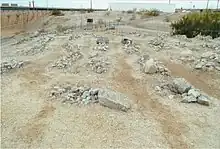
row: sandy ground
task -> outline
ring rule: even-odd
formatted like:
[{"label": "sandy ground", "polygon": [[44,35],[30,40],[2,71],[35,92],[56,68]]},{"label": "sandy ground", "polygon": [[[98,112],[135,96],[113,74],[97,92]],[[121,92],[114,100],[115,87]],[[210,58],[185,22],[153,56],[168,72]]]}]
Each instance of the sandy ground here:
[{"label": "sandy ground", "polygon": [[[1,51],[3,60],[9,58],[15,58],[19,60],[28,60],[29,62],[24,68],[18,69],[6,74],[2,75],[1,86],[1,120],[2,136],[1,142],[2,148],[173,148],[177,149],[196,148],[220,148],[220,118],[218,113],[220,113],[220,95],[219,90],[220,76],[219,72],[212,73],[192,71],[191,67],[171,60],[176,59],[180,56],[180,52],[173,48],[157,52],[149,46],[147,42],[161,33],[169,33],[169,23],[163,21],[164,17],[160,17],[153,20],[135,20],[129,25],[125,25],[118,28],[116,33],[94,32],[97,35],[107,36],[110,39],[109,50],[101,54],[110,58],[111,64],[111,68],[107,73],[101,74],[97,74],[89,70],[85,65],[88,60],[88,56],[95,44],[95,38],[88,35],[70,42],[67,35],[56,36],[55,39],[47,44],[48,50],[42,52],[34,55],[27,55],[19,54],[18,51],[25,50],[34,45],[34,39],[17,45],[11,44],[25,36],[31,36],[28,33],[20,34],[12,38],[2,39]],[[192,84],[206,93],[216,98],[209,107],[203,106],[196,104],[186,104],[180,103],[180,99],[176,97],[173,99],[159,96],[154,90],[153,85],[164,78],[160,74],[152,75],[146,75],[141,72],[136,62],[140,55],[148,53],[152,57],[161,60],[171,72],[171,76],[179,76],[185,78]],[[77,105],[64,104],[59,101],[50,100],[49,95],[50,89],[52,85],[65,83],[76,84],[78,82],[96,87],[109,87],[125,94],[133,101],[132,109],[128,112],[122,112],[103,107],[98,104],[84,105],[79,106]],[[74,45],[78,44],[82,45],[81,51],[85,57],[74,65],[77,69],[77,73],[65,73],[56,69],[51,70],[47,67],[65,53],[61,45],[68,42]],[[140,54],[127,55],[122,49],[120,41],[121,37],[118,33],[123,32],[129,32],[135,31],[148,36],[143,37],[136,37],[130,34],[128,36],[141,46]],[[49,23],[45,26],[42,25],[45,30],[52,31],[60,24],[70,26],[76,23],[80,24],[80,15],[72,13],[67,13],[62,17],[49,17]],[[114,13],[107,17],[102,13],[92,13],[90,14],[83,14],[83,18],[92,16],[95,19],[100,18],[108,20],[112,20],[116,18],[118,14]],[[177,39],[170,36],[167,39],[170,44]],[[200,55],[204,51],[193,51],[195,55]],[[75,31],[70,34],[80,34],[82,31]],[[144,28],[140,28],[140,23],[146,24]],[[129,16],[124,15],[125,21],[129,20]],[[198,41],[191,43],[197,46]]]}]

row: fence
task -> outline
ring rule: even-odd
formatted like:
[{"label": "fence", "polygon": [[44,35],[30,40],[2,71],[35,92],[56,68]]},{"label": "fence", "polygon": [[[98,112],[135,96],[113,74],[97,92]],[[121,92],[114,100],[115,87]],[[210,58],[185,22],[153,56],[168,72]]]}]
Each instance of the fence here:
[{"label": "fence", "polygon": [[40,18],[45,17],[43,16],[47,16],[51,13],[48,11],[35,11],[31,10],[31,11],[26,10],[14,11],[2,10],[1,13],[1,29],[7,29],[14,28],[25,27],[25,25],[29,24],[34,22]]}]

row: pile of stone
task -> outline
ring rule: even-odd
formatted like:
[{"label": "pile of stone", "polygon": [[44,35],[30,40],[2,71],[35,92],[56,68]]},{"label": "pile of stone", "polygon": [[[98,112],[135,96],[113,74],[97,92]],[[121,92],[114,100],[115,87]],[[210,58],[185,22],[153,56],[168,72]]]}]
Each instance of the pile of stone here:
[{"label": "pile of stone", "polygon": [[109,48],[108,43],[109,45],[109,39],[106,37],[97,37],[96,44],[98,45],[93,48],[95,50],[103,51],[107,51]]},{"label": "pile of stone", "polygon": [[174,78],[172,82],[172,83],[165,84],[161,86],[161,89],[167,89],[171,91],[172,93],[180,95],[184,99],[180,102],[187,103],[197,103],[208,106],[210,105],[210,100],[211,100],[209,96],[195,88],[188,82],[183,78]]},{"label": "pile of stone", "polygon": [[132,31],[134,32],[129,32],[129,34],[134,36],[139,37],[142,35],[140,32]]},{"label": "pile of stone", "polygon": [[73,104],[73,103],[84,104],[94,103],[98,102],[98,95],[99,89],[94,89],[87,86],[76,87],[68,86],[64,87],[60,86],[55,86],[51,92],[50,96],[57,98],[61,98],[63,99],[62,102],[67,102]]},{"label": "pile of stone", "polygon": [[91,68],[93,72],[100,74],[105,73],[108,71],[110,65],[110,61],[109,63],[107,58],[99,57],[94,57],[92,58],[91,58],[88,64],[88,68],[89,67]]},{"label": "pile of stone", "polygon": [[140,51],[140,46],[134,43],[133,40],[127,37],[124,37],[121,41],[121,42],[123,45],[123,49],[126,53],[130,54],[139,53]]},{"label": "pile of stone", "polygon": [[164,47],[165,43],[164,38],[163,38],[159,36],[160,37],[157,37],[149,41],[149,43],[152,47],[160,49]]},{"label": "pile of stone", "polygon": [[141,71],[147,74],[151,74],[160,73],[160,74],[169,76],[170,74],[169,70],[160,62],[153,59],[148,56],[150,55],[145,55],[141,57],[138,61],[139,65],[140,63]]},{"label": "pile of stone", "polygon": [[1,71],[0,72],[1,74],[6,73],[14,69],[23,67],[24,63],[23,61],[9,60],[11,61],[6,61],[1,63]]},{"label": "pile of stone", "polygon": [[96,44],[109,44],[109,40],[108,37],[97,37],[96,42]]},{"label": "pile of stone", "polygon": [[70,35],[69,38],[69,40],[75,40],[81,38],[83,36],[80,34],[73,34],[75,35]]},{"label": "pile of stone", "polygon": [[60,100],[64,103],[77,104],[86,105],[94,103],[100,103],[100,105],[113,109],[115,109],[120,110],[125,112],[129,110],[131,107],[131,102],[130,102],[128,97],[121,93],[105,88],[104,89],[98,88],[93,88],[86,86],[78,86],[80,87],[74,86],[69,85],[65,87],[59,86],[57,86],[53,87],[52,91],[50,92],[50,96],[53,98]]},{"label": "pile of stone", "polygon": [[83,58],[83,55],[78,51],[74,52],[69,52],[67,56],[63,56],[55,62],[52,66],[53,67],[55,67],[59,69],[62,69],[70,67],[78,60]]},{"label": "pile of stone", "polygon": [[203,53],[199,60],[198,59],[195,63],[195,69],[203,70],[206,71],[215,70],[220,71],[220,55],[216,54],[218,53],[209,52],[205,52],[207,53]]},{"label": "pile of stone", "polygon": [[22,54],[25,55],[35,55],[39,53],[41,53],[48,50],[47,44],[55,38],[54,35],[46,34],[48,35],[43,36],[39,36],[39,38],[37,38],[37,40],[33,43],[37,43],[30,49],[21,51]]}]

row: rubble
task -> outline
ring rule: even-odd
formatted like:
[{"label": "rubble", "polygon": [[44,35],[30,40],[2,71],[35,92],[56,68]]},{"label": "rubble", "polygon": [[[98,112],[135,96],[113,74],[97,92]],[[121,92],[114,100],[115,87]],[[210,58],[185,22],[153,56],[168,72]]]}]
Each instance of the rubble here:
[{"label": "rubble", "polygon": [[48,47],[46,45],[55,38],[54,35],[46,34],[48,35],[39,36],[35,42],[37,44],[35,44],[29,49],[25,49],[21,51],[19,51],[19,53],[26,56],[29,55],[35,55],[43,52],[48,50]]},{"label": "rubble", "polygon": [[78,60],[83,58],[83,55],[78,51],[74,52],[67,53],[69,54],[64,56],[63,56],[56,61],[52,66],[53,67],[57,67],[59,69],[63,69],[69,67],[70,67]]},{"label": "rubble", "polygon": [[6,73],[12,70],[13,69],[19,68],[23,67],[24,63],[23,61],[9,60],[11,61],[6,61],[1,63],[1,73],[0,71],[1,74]]},{"label": "rubble", "polygon": [[163,34],[159,35],[155,38],[151,40],[148,42],[150,45],[151,46],[155,48],[156,48],[160,49],[165,47],[165,39],[167,35],[166,34]]},{"label": "rubble", "polygon": [[219,64],[220,56],[220,55],[216,54],[218,53],[210,52],[206,52],[202,54],[200,58],[200,60],[199,58],[196,62],[195,60],[194,67],[196,69],[206,71],[215,70],[219,71],[220,63]]},{"label": "rubble", "polygon": [[195,88],[188,82],[183,78],[174,78],[172,83],[165,84],[160,87],[162,89],[158,90],[157,88],[158,93],[159,92],[164,89],[168,89],[169,90],[173,93],[176,94],[181,95],[182,99],[181,103],[197,103],[202,105],[209,106],[211,101],[211,97],[208,97],[206,94]]},{"label": "rubble", "polygon": [[98,57],[100,58],[95,57],[93,58],[91,58],[88,64],[88,65],[92,70],[94,72],[100,74],[105,73],[107,72],[109,68],[110,62],[109,63],[107,58]]},{"label": "rubble", "polygon": [[78,104],[82,104],[97,103],[98,101],[98,93],[99,89],[89,88],[91,87],[85,86],[79,86],[81,87],[71,86],[69,85],[64,87],[60,86],[57,86],[53,87],[52,91],[50,92],[50,96],[57,99],[61,99],[63,103],[67,103],[66,102],[71,104],[75,103]]},{"label": "rubble", "polygon": [[141,71],[142,71],[147,74],[152,74],[159,73],[163,75],[168,75],[168,77],[170,73],[168,69],[160,62],[153,59],[148,56],[150,55],[143,55],[138,61],[139,65],[140,63]]},{"label": "rubble", "polygon": [[106,88],[93,88],[86,86],[80,86],[78,87],[69,85],[64,87],[60,86],[54,86],[51,91],[50,94],[51,97],[62,101],[62,103],[79,104],[83,104],[85,105],[93,103],[98,103],[103,106],[113,109],[120,110],[126,112],[131,108],[131,102],[128,97],[123,94],[116,91],[111,90]]},{"label": "rubble", "polygon": [[96,44],[109,44],[109,40],[108,37],[98,37],[96,41]]}]

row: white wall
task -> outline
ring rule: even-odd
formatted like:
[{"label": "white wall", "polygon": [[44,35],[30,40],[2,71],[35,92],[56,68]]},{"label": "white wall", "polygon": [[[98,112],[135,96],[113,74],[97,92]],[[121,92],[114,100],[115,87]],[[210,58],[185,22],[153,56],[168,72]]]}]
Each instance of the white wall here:
[{"label": "white wall", "polygon": [[157,9],[164,12],[175,12],[175,4],[158,3],[131,3],[123,2],[125,3],[121,2],[123,3],[110,3],[110,6],[112,10],[132,10],[133,8],[142,9],[149,9],[147,10],[153,9]]}]

